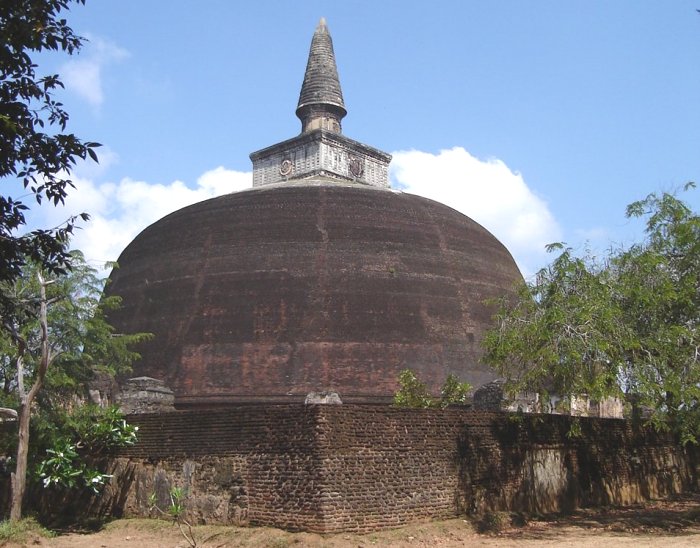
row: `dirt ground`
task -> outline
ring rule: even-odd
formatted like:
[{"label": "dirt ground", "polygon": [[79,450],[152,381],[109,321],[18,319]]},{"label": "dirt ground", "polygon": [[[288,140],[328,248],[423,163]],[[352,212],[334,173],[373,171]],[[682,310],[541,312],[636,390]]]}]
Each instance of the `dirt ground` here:
[{"label": "dirt ground", "polygon": [[[294,546],[307,547],[353,548],[378,546],[407,547],[434,546],[444,547],[479,546],[519,547],[554,546],[611,548],[620,546],[649,547],[672,546],[676,548],[700,546],[700,493],[668,501],[658,501],[632,507],[597,510],[582,510],[567,516],[555,516],[507,525],[499,533],[479,533],[480,523],[459,519],[413,525],[399,529],[363,535],[351,534],[322,535],[303,533],[292,533],[265,527],[246,527],[199,526],[193,529],[198,547],[242,547],[247,546],[281,548]],[[53,538],[30,537],[21,543],[0,544],[4,547],[106,548],[178,548],[190,546],[180,533],[177,526],[164,521],[135,519],[115,521],[107,524],[100,531],[91,533],[65,532]],[[500,513],[497,517],[510,520],[510,516]]]}]

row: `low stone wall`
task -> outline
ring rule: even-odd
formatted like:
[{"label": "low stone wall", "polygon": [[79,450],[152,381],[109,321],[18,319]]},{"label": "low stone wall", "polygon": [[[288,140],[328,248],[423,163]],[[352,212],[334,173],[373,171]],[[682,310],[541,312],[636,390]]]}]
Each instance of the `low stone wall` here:
[{"label": "low stone wall", "polygon": [[370,531],[422,520],[495,510],[513,510],[541,513],[570,509],[576,506],[626,504],[697,488],[696,456],[681,449],[672,438],[618,419],[580,418],[581,436],[568,437],[571,419],[565,416],[529,415],[451,409],[410,410],[381,406],[343,405],[267,405],[131,416],[130,421],[139,425],[140,442],[110,459],[109,466],[115,477],[100,498],[65,497],[71,511],[120,516],[149,516],[149,498],[153,492],[161,508],[167,507],[169,490],[176,485],[187,493],[187,512],[193,521],[211,523],[253,523],[314,532]]}]

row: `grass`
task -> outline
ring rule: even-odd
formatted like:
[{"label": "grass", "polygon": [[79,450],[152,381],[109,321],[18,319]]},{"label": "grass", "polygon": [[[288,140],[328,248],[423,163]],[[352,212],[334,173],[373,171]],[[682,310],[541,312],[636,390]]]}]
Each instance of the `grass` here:
[{"label": "grass", "polygon": [[0,521],[0,542],[9,542],[20,543],[25,542],[31,537],[38,537],[50,538],[56,536],[53,532],[43,527],[33,518],[25,518],[14,523],[8,520]]}]

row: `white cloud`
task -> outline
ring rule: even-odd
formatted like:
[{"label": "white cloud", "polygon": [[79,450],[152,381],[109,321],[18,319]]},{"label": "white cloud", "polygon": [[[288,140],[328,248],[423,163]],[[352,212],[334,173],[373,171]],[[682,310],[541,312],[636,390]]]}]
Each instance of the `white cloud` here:
[{"label": "white cloud", "polygon": [[98,184],[87,178],[74,177],[75,189],[70,192],[64,207],[40,207],[41,226],[57,226],[71,214],[89,212],[91,219],[86,223],[82,223],[73,238],[72,247],[81,250],[91,265],[100,268],[108,261],[114,261],[139,232],[157,220],[172,212],[197,202],[250,187],[252,183],[251,172],[239,172],[218,167],[206,172],[197,179],[195,188],[189,188],[184,182],[176,180],[168,184],[154,184],[126,178],[117,183],[110,182]]},{"label": "white cloud", "polygon": [[[492,232],[511,252],[524,275],[529,276],[552,259],[544,250],[546,244],[561,240],[561,231],[546,203],[529,188],[521,175],[510,170],[506,164],[497,159],[485,160],[477,159],[460,146],[434,154],[418,151],[401,151],[394,153],[391,169],[392,187],[439,201],[471,217]],[[70,193],[64,207],[41,207],[37,213],[42,219],[36,223],[40,226],[57,226],[69,215],[87,211],[92,219],[76,232],[72,247],[82,250],[89,261],[96,267],[115,259],[139,232],[157,220],[178,209],[199,201],[251,187],[252,173],[234,171],[219,167],[201,174],[193,188],[178,180],[165,184],[156,184],[125,178],[118,182],[95,183],[93,174],[79,167],[75,177],[76,189]],[[103,156],[108,164],[117,156],[107,150]]]},{"label": "white cloud", "polygon": [[100,107],[104,100],[104,95],[102,83],[102,69],[107,63],[120,60],[128,56],[128,52],[114,44],[98,38],[89,38],[80,54],[64,64],[60,68],[61,78],[67,90],[76,93],[94,107]]},{"label": "white cloud", "polygon": [[393,187],[444,203],[477,221],[490,231],[508,248],[525,276],[531,275],[548,261],[544,245],[561,240],[561,230],[545,202],[528,187],[521,174],[513,171],[499,159],[480,160],[460,146],[434,154],[415,150],[394,152],[390,170]]}]

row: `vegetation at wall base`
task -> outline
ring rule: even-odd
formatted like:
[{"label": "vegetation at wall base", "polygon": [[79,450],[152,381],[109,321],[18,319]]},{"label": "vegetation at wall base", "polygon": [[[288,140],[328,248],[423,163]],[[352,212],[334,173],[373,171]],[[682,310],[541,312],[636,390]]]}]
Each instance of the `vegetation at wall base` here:
[{"label": "vegetation at wall base", "polygon": [[94,464],[101,458],[116,449],[133,445],[137,440],[138,427],[128,424],[116,406],[102,408],[92,404],[80,406],[67,416],[63,423],[53,424],[57,431],[64,431],[53,436],[51,447],[45,450],[45,457],[39,462],[33,477],[40,480],[45,488],[55,487],[66,489],[82,488],[98,494],[112,476],[100,471]]},{"label": "vegetation at wall base", "polygon": [[[612,249],[601,258],[588,253],[579,256],[562,244],[552,244],[548,250],[560,253],[549,266],[539,271],[534,280],[521,286],[516,297],[501,299],[493,328],[486,335],[484,361],[506,379],[508,393],[535,392],[547,403],[550,394],[557,394],[570,402],[577,397],[586,397],[599,402],[608,397],[618,397],[646,410],[650,422],[658,429],[672,429],[684,445],[700,441],[700,216],[674,193],[652,194],[627,206],[627,217],[646,219],[645,240],[628,248]],[[688,183],[683,190],[688,191],[696,185]]]},{"label": "vegetation at wall base", "polygon": [[491,534],[500,533],[512,525],[512,519],[510,513],[502,511],[488,511],[477,522],[477,530],[481,533],[489,533]]},{"label": "vegetation at wall base", "polygon": [[186,493],[182,488],[175,486],[170,489],[169,494],[170,503],[165,510],[160,507],[157,502],[157,496],[155,492],[149,496],[149,506],[150,512],[155,513],[159,516],[164,517],[169,517],[178,527],[182,536],[192,548],[196,548],[198,544],[194,533],[192,524],[185,518],[186,509],[185,505]]}]

